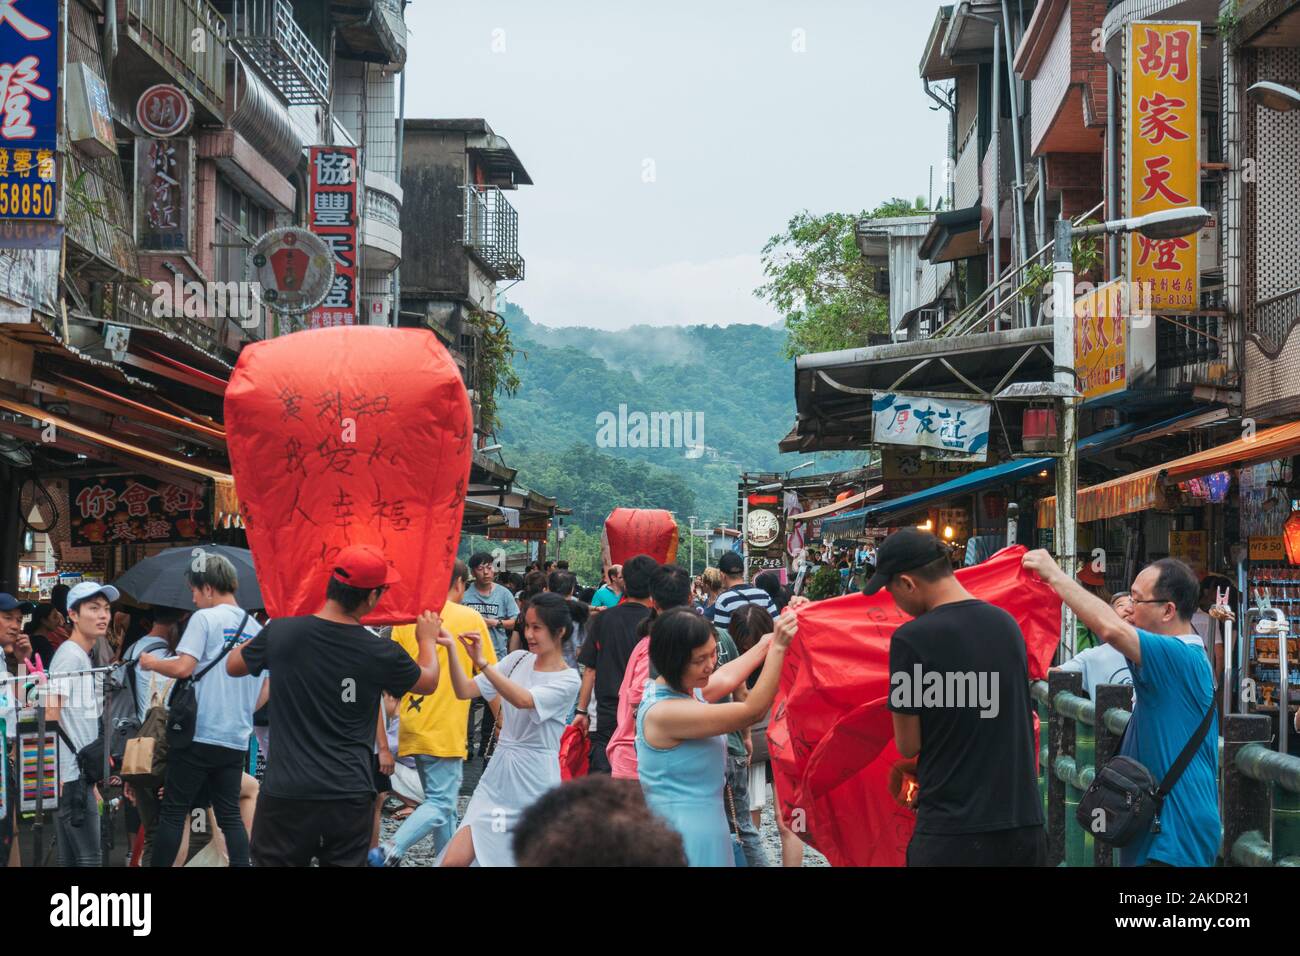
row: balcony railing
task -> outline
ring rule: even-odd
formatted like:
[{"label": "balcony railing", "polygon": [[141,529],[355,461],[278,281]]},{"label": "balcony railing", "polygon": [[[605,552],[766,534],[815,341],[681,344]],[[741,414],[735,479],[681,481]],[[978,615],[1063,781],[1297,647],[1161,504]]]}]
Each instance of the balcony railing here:
[{"label": "balcony railing", "polygon": [[523,280],[525,271],[524,260],[518,253],[518,214],[497,186],[465,186],[465,195],[463,244],[498,279]]},{"label": "balcony railing", "polygon": [[1300,287],[1259,301],[1246,314],[1247,332],[1256,338],[1266,353],[1276,355],[1287,340],[1293,328],[1300,323]]},{"label": "balcony railing", "polygon": [[128,34],[186,89],[210,111],[225,120],[227,25],[220,13],[206,0],[126,0],[126,27]]},{"label": "balcony railing", "polygon": [[329,64],[294,19],[292,5],[286,0],[232,0],[229,16],[230,37],[288,105],[326,105],[329,101]]}]

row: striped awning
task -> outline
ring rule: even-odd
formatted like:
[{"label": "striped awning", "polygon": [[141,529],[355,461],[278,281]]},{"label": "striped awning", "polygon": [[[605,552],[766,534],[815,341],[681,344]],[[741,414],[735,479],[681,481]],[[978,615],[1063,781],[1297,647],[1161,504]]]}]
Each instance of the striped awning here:
[{"label": "striped awning", "polygon": [[[1077,493],[1076,517],[1079,523],[1167,507],[1166,488],[1179,482],[1224,470],[1300,454],[1300,422],[1293,422],[1271,429],[1247,434],[1237,440],[1100,484],[1081,489]],[[1038,510],[1039,528],[1054,527],[1056,502],[1054,496],[1040,500]]]}]

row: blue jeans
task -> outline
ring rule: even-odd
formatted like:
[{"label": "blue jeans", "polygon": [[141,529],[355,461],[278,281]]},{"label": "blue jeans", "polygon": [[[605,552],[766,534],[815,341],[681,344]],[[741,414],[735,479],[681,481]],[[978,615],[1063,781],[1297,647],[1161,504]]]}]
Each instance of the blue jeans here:
[{"label": "blue jeans", "polygon": [[739,837],[748,867],[767,867],[771,866],[767,851],[756,827],[754,826],[749,808],[749,763],[746,757],[738,757],[728,754],[726,765],[726,779],[731,788],[735,809],[735,819]]},{"label": "blue jeans", "polygon": [[456,807],[462,780],[464,761],[460,758],[449,758],[415,754],[416,767],[421,779],[425,799],[403,823],[393,837],[393,855],[401,857],[414,845],[431,832],[434,836],[435,853],[441,852],[454,834],[457,820]]}]

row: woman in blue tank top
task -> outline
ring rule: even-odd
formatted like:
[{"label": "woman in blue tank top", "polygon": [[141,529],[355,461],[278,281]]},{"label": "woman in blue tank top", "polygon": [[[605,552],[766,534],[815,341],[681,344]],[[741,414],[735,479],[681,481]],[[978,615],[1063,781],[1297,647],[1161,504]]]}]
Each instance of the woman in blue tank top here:
[{"label": "woman in blue tank top", "polygon": [[688,609],[675,609],[659,616],[651,629],[649,651],[651,663],[660,676],[649,683],[636,717],[638,771],[647,804],[681,834],[690,866],[734,866],[731,835],[723,799],[725,779],[726,734],[744,729],[759,720],[772,704],[785,654],[796,629],[793,612],[779,618],[759,680],[744,702],[707,704],[700,695],[717,663],[715,630],[705,618]]}]

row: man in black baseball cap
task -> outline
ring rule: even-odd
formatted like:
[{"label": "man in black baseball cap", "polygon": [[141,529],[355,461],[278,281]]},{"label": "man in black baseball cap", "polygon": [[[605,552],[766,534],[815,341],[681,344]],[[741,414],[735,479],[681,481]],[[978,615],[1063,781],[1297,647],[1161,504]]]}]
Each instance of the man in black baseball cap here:
[{"label": "man in black baseball cap", "polygon": [[947,546],[933,535],[910,527],[894,533],[878,549],[876,572],[863,589],[869,595],[885,587],[899,608],[914,618],[896,629],[890,641],[890,694],[887,705],[892,715],[896,747],[904,759],[917,758],[917,824],[907,851],[908,866],[1045,866],[1046,847],[1042,810],[1037,787],[1025,641],[1014,618],[1002,609],[975,598],[954,575]]},{"label": "man in black baseball cap", "polygon": [[[938,563],[941,558],[948,563],[949,575],[951,570],[948,548],[935,535],[913,528],[904,528],[889,536],[878,550],[875,572],[863,586],[863,593],[869,595],[890,584],[894,576],[935,565],[934,572],[940,572],[944,569]],[[898,594],[890,590],[901,608],[916,617],[918,612],[898,601]],[[901,592],[906,598],[910,592],[906,589]],[[938,574],[931,574],[928,579],[936,579]]]}]

